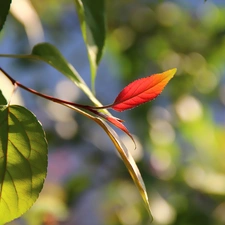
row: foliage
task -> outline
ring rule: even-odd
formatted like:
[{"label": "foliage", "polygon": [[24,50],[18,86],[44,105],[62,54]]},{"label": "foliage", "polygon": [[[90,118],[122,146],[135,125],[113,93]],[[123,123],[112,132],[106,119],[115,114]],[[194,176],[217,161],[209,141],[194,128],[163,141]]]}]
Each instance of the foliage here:
[{"label": "foliage", "polygon": [[81,26],[83,37],[87,47],[88,55],[90,63],[91,75],[92,89],[94,90],[95,79],[96,77],[97,67],[99,63],[101,58],[105,40],[105,17],[104,12],[105,14],[104,5],[104,0],[96,0],[94,5],[92,1],[93,0],[85,0],[81,1],[77,0],[74,0],[77,10]]},{"label": "foliage", "polygon": [[[177,66],[177,74],[161,96],[151,103],[120,114],[112,113],[126,121],[127,128],[132,132],[137,148],[133,151],[133,146],[129,146],[130,141],[118,131],[120,138],[131,151],[143,177],[150,198],[151,208],[154,218],[153,224],[194,225],[224,224],[224,134],[224,59],[224,5],[209,1],[175,1],[123,1],[106,1],[105,7],[108,24],[107,40],[105,44],[105,54],[101,62],[96,82],[96,96],[103,102],[109,102],[110,97],[116,96],[121,88],[132,81],[142,77],[172,68]],[[39,199],[24,217],[14,223],[19,223],[36,225],[53,223],[66,224],[115,224],[131,225],[148,224],[148,216],[126,170],[116,157],[107,139],[98,127],[75,112],[63,110],[48,102],[21,92],[26,105],[37,115],[44,125],[49,142],[49,161],[48,176]],[[85,51],[76,26],[77,18],[73,17],[74,9],[69,0],[45,2],[44,8],[41,1],[31,0],[43,21],[47,40],[54,44],[82,75],[83,79],[88,83],[86,55],[79,54]],[[35,87],[35,89],[65,99],[90,105],[89,101],[77,91],[73,85],[70,97],[59,95],[58,89],[71,91],[69,82],[66,87],[58,72],[43,64],[22,59],[1,59],[1,64],[7,72],[18,80]],[[4,27],[4,36],[2,36],[1,52],[29,52],[25,34],[16,21],[10,16]],[[10,48],[5,47],[10,41]],[[18,89],[12,99],[18,94]]]},{"label": "foliage", "polygon": [[[3,212],[0,217],[1,224],[3,224],[16,218],[28,210],[36,200],[42,188],[47,172],[47,144],[45,135],[39,122],[33,114],[28,110],[20,106],[10,104],[0,92],[1,104],[0,120],[1,128],[0,136],[1,156],[1,171],[0,178],[1,182],[0,197],[0,211]],[[52,45],[48,43],[40,43],[33,47],[31,54],[27,55],[11,55],[1,54],[2,57],[35,59],[47,63],[59,71],[75,83],[97,106],[92,106],[79,104],[52,97],[38,92],[25,86],[19,82],[14,80],[8,73],[1,69],[1,71],[12,83],[14,90],[19,87],[29,92],[72,109],[91,119],[100,125],[110,138],[118,151],[139,190],[148,210],[150,217],[151,215],[147,192],[140,173],[132,156],[120,140],[116,133],[103,121],[104,119],[117,127],[126,133],[135,142],[132,136],[123,124],[121,119],[113,117],[106,109],[111,108],[117,111],[122,111],[133,108],[139,105],[154,99],[160,94],[170,79],[174,76],[176,69],[169,70],[163,73],[155,75],[135,81],[122,90],[111,105],[102,106],[97,100],[87,86],[78,73],[66,60],[59,51]],[[90,62],[91,72],[92,88],[96,76],[97,66],[100,60],[104,44],[105,36],[104,11],[104,1],[100,0],[93,6],[91,1],[84,0],[82,1],[75,1],[79,17],[84,40],[86,44]],[[3,20],[7,20],[5,15],[9,10],[10,1],[8,7],[4,7]]]},{"label": "foliage", "polygon": [[0,4],[0,31],[1,31],[5,22],[6,18],[7,17],[11,2],[11,0],[7,0],[5,1],[1,1]]},{"label": "foliage", "polygon": [[[147,173],[142,173],[148,189],[156,192],[155,201],[150,199],[153,214],[156,222],[163,224],[162,214],[159,205],[166,208],[169,215],[166,224],[223,224],[224,221],[219,211],[223,209],[225,194],[222,187],[224,183],[224,165],[220,159],[224,152],[224,143],[220,137],[225,135],[224,122],[224,93],[224,63],[225,56],[224,51],[224,6],[219,6],[207,3],[194,4],[184,7],[182,3],[163,2],[157,5],[149,3],[148,7],[143,7],[143,4],[130,4],[129,8],[124,2],[108,5],[109,9],[115,7],[113,12],[109,11],[109,17],[112,25],[109,48],[120,66],[123,75],[122,79],[124,83],[136,78],[141,74],[146,74],[149,68],[156,70],[162,70],[172,65],[177,67],[177,76],[168,87],[169,94],[163,101],[155,102],[148,107],[142,107],[131,111],[131,120],[136,120],[135,127],[139,132],[142,142],[148,143],[144,146],[150,157],[142,160],[146,162],[139,168]],[[152,178],[148,178],[153,174],[156,187],[152,187]],[[151,169],[147,170],[143,167],[150,162]],[[119,16],[122,8],[123,10],[123,22]],[[144,119],[139,115],[145,115]],[[148,21],[144,26],[144,21]]]},{"label": "foliage", "polygon": [[1,131],[0,129],[1,168],[0,173],[1,185],[0,218],[1,224],[3,224],[19,216],[20,216],[30,208],[36,200],[43,186],[43,184],[47,171],[47,144],[44,132],[40,124],[32,113],[22,106],[11,105],[6,105],[6,101],[0,91],[1,106],[0,117]]}]

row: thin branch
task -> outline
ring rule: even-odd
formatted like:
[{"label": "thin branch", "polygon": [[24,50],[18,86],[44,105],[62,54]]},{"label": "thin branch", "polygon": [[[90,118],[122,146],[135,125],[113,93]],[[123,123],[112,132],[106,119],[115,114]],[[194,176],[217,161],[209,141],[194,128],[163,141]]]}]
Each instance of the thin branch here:
[{"label": "thin branch", "polygon": [[65,100],[60,99],[44,94],[41,93],[33,89],[27,87],[19,82],[15,80],[5,71],[1,68],[0,67],[0,71],[2,71],[7,78],[11,81],[14,86],[16,85],[21,88],[33,94],[37,95],[41,97],[60,104],[65,104],[80,108],[90,111],[96,114],[96,112],[95,108],[92,108],[92,106],[84,105],[67,101]]},{"label": "thin branch", "polygon": [[38,58],[33,55],[25,54],[24,55],[18,54],[17,54],[0,54],[0,57],[9,58],[25,59],[35,59]]}]

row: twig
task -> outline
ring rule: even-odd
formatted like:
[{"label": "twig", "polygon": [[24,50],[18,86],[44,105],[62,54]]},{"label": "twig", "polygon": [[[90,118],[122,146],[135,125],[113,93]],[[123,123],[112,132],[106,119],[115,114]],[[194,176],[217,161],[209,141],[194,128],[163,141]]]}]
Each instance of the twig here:
[{"label": "twig", "polygon": [[66,104],[80,108],[90,111],[93,113],[97,114],[96,111],[96,109],[91,106],[79,104],[60,99],[44,94],[41,93],[33,89],[29,88],[17,81],[12,78],[6,71],[1,68],[0,67],[0,71],[2,71],[7,78],[11,81],[14,86],[16,86],[20,87],[25,90],[33,94],[37,95],[41,97],[52,101],[61,104]]}]

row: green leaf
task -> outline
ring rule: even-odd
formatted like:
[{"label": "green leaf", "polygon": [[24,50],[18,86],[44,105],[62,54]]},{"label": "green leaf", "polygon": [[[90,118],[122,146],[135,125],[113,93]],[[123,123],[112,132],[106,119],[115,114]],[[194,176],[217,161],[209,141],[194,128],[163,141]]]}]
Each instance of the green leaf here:
[{"label": "green leaf", "polygon": [[26,58],[44,61],[59,71],[67,77],[77,85],[80,89],[84,91],[84,92],[90,99],[94,104],[98,106],[102,106],[102,104],[96,99],[94,95],[88,87],[77,71],[75,69],[64,57],[57,48],[52,45],[48,43],[41,43],[34,46],[34,47],[31,55],[1,55],[4,57],[25,58]]},{"label": "green leaf", "polygon": [[49,43],[41,43],[36,45],[35,45],[32,50],[32,55],[37,57],[37,59],[44,61],[52,66],[65,75],[74,82],[79,85],[82,81],[81,77],[79,75],[75,70],[67,61],[60,52],[57,48]]},{"label": "green leaf", "polygon": [[11,106],[7,106],[0,108],[0,224],[3,224],[12,220],[20,216],[30,208],[36,200],[43,186],[47,171],[47,144],[42,127],[36,118],[32,113],[22,106],[13,105]]},{"label": "green leaf", "polygon": [[0,91],[0,107],[3,106],[7,105],[7,101],[4,96],[1,90]]},{"label": "green leaf", "polygon": [[[63,74],[75,83],[90,99],[96,106],[102,106],[102,104],[96,98],[92,92],[88,87],[77,71],[75,69],[63,56],[57,48],[52,45],[48,43],[40,43],[33,47],[32,54],[27,55],[1,54],[0,53],[0,57],[15,58],[26,59],[30,59],[42,61],[50,65]],[[108,111],[104,109],[105,113],[106,112]]]},{"label": "green leaf", "polygon": [[32,50],[31,54],[24,55],[14,54],[0,54],[0,57],[15,58],[26,59],[30,59],[42,61],[50,65],[63,74],[79,86],[85,85],[83,80],[78,73],[70,63],[69,65],[69,63],[55,46],[49,43],[43,42],[45,43],[40,43],[34,46]]},{"label": "green leaf", "polygon": [[1,31],[5,22],[10,8],[11,0],[1,0],[0,3],[0,31]]},{"label": "green leaf", "polygon": [[68,104],[61,104],[63,105],[74,110],[99,124],[103,129],[112,141],[117,150],[121,157],[130,174],[140,193],[147,209],[149,213],[151,220],[153,219],[151,212],[146,189],[142,177],[138,168],[132,156],[129,151],[119,138],[116,132],[104,121],[99,117],[96,117],[76,107],[72,106]]},{"label": "green leaf", "polygon": [[93,3],[93,0],[75,0],[75,3],[80,23],[81,27],[82,34],[86,45],[89,59],[91,72],[92,90],[94,90],[94,86],[97,69],[99,63],[101,58],[104,45],[105,41],[106,32],[105,25],[105,17],[104,0],[95,0]]},{"label": "green leaf", "polygon": [[130,174],[140,193],[145,204],[147,210],[150,216],[151,220],[153,220],[153,219],[150,208],[148,197],[147,193],[146,188],[139,170],[130,152],[119,138],[116,132],[106,123],[101,119],[99,118],[94,118],[95,122],[97,122],[104,130],[112,141],[121,157]]}]

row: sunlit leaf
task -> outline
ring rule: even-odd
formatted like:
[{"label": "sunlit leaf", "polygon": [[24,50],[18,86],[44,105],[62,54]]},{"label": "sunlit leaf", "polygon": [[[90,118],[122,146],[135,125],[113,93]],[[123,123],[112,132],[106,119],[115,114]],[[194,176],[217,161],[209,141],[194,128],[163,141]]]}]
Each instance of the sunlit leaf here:
[{"label": "sunlit leaf", "polygon": [[32,50],[31,54],[24,55],[14,54],[0,54],[0,57],[15,58],[26,59],[30,59],[42,61],[50,65],[63,74],[79,86],[80,85],[82,86],[84,82],[83,80],[78,73],[74,68],[65,58],[57,48],[53,45],[49,43],[43,42],[45,43],[40,43],[34,46]]},{"label": "sunlit leaf", "polygon": [[109,122],[124,132],[131,138],[135,145],[135,142],[131,134],[124,124],[121,122],[124,122],[120,119],[109,115],[105,115],[104,118]]},{"label": "sunlit leaf", "polygon": [[[26,59],[30,59],[42,61],[48,64],[60,72],[67,77],[77,85],[89,98],[95,105],[100,107],[102,105],[89,88],[79,74],[72,65],[67,62],[67,61],[56,47],[48,43],[40,43],[33,47],[32,54],[26,55],[3,54],[0,54],[0,57],[15,58]],[[108,113],[106,109],[103,110]]]},{"label": "sunlit leaf", "polygon": [[129,151],[119,138],[115,131],[109,126],[102,120],[102,119],[98,118],[93,119],[101,126],[110,138],[112,141],[121,157],[129,172],[141,195],[144,201],[146,207],[152,220],[152,216],[149,203],[147,192],[142,177],[138,168],[132,156]]},{"label": "sunlit leaf", "polygon": [[[67,61],[57,48],[49,43],[40,43],[33,47],[32,54],[30,55],[25,56],[21,55],[21,58],[29,58],[37,60],[41,60],[47,63],[59,71],[67,77],[77,85],[80,89],[84,91],[84,92],[90,99],[94,104],[100,106],[102,105],[95,97],[86,84],[82,78],[72,65]],[[10,57],[10,54],[9,56],[6,57]]]},{"label": "sunlit leaf", "polygon": [[142,104],[152,100],[158,96],[162,91],[171,78],[173,77],[176,72],[176,69],[172,69],[162,73],[151,75],[151,76],[139,79],[131,83],[122,90],[117,97],[114,102],[110,107],[117,111],[123,111],[129,109],[131,109]]},{"label": "sunlit leaf", "polygon": [[7,16],[9,12],[11,1],[12,0],[1,0],[0,3],[0,31],[1,31],[3,27],[6,20]]},{"label": "sunlit leaf", "polygon": [[[3,224],[12,220],[20,216],[30,208],[36,200],[43,186],[47,171],[47,144],[42,127],[34,115],[24,107],[15,105],[9,106],[5,105],[0,107],[0,223]],[[5,99],[0,95],[1,106]]]},{"label": "sunlit leaf", "polygon": [[111,123],[117,127],[122,130],[126,133],[129,133],[128,129],[124,126],[122,122],[124,122],[120,119],[112,116],[105,115],[105,116],[104,118]]},{"label": "sunlit leaf", "polygon": [[78,74],[67,61],[64,57],[56,47],[49,43],[41,43],[36,45],[35,45],[33,49],[32,50],[32,55],[38,57],[38,59],[46,62],[68,77],[69,79],[78,84],[83,81],[80,80],[82,80]]},{"label": "sunlit leaf", "polygon": [[[97,100],[84,81],[75,69],[64,57],[56,47],[48,43],[41,43],[34,46],[34,47],[32,51],[32,55],[22,56],[21,54],[21,58],[25,58],[24,57],[43,61],[47,63],[59,71],[67,77],[77,85],[80,89],[84,91],[84,92],[90,99],[95,105],[101,106],[102,104]],[[6,56],[9,57],[11,56]]]},{"label": "sunlit leaf", "polygon": [[119,138],[115,131],[105,122],[100,118],[92,115],[78,108],[68,104],[62,104],[67,107],[72,109],[92,120],[100,125],[106,133],[109,136],[117,150],[126,166],[130,174],[140,193],[144,201],[146,207],[148,211],[151,218],[152,220],[152,216],[148,199],[146,188],[139,170],[132,156],[126,147]]},{"label": "sunlit leaf", "polygon": [[57,48],[53,45],[49,43],[43,42],[45,43],[40,43],[34,46],[32,50],[31,54],[24,55],[6,54],[0,54],[0,57],[15,58],[26,59],[30,59],[42,61],[50,65],[67,77],[72,81],[78,86],[82,88],[85,84],[83,80],[76,70],[75,69],[65,58]]},{"label": "sunlit leaf", "polygon": [[81,27],[82,34],[86,45],[90,64],[91,73],[92,89],[94,89],[94,84],[96,75],[97,67],[101,58],[105,40],[105,33],[106,33],[105,29],[104,0],[74,0],[75,2],[76,7]]}]

